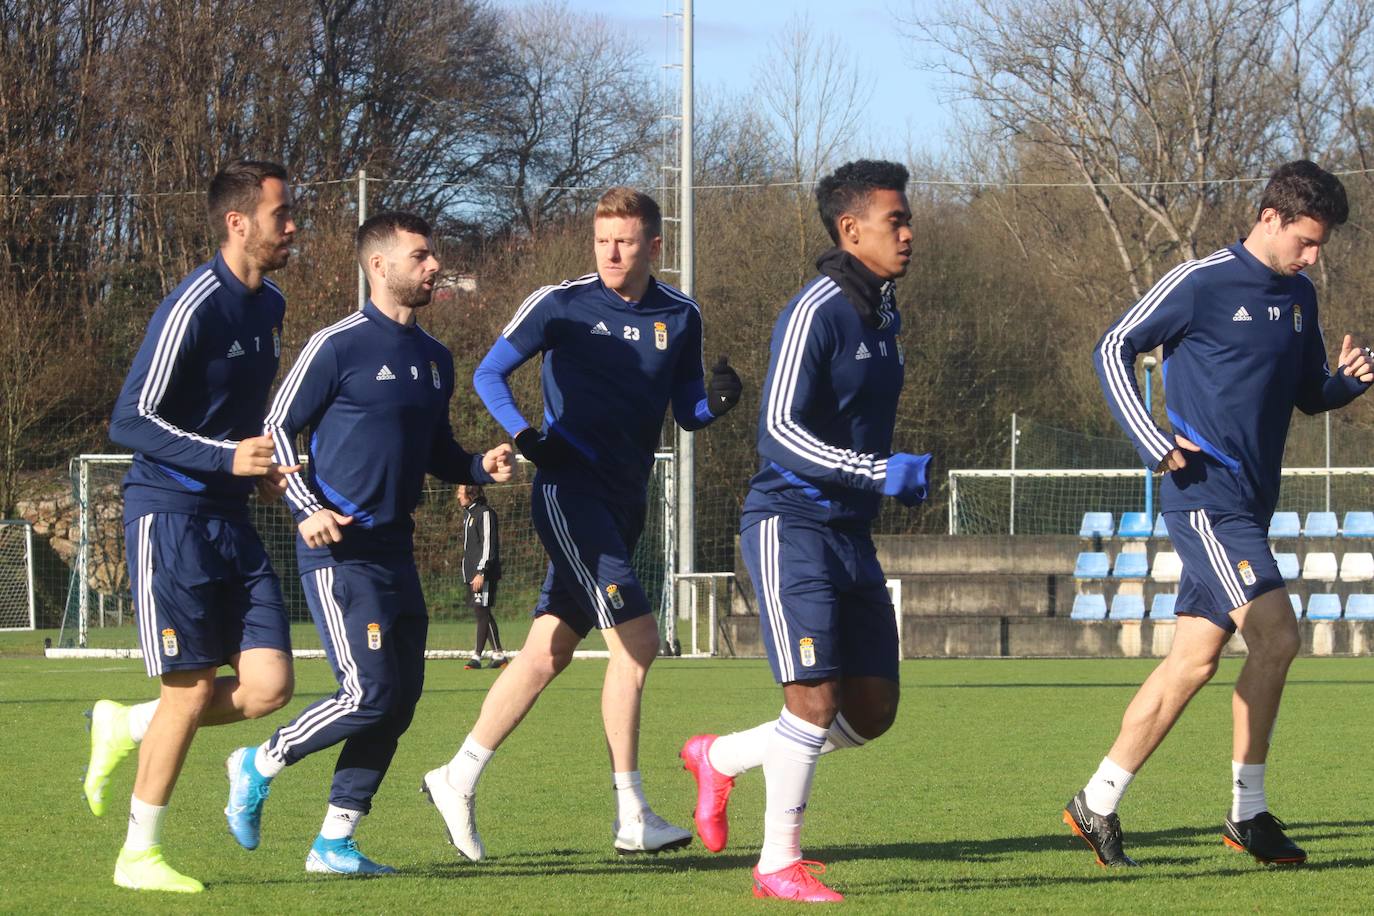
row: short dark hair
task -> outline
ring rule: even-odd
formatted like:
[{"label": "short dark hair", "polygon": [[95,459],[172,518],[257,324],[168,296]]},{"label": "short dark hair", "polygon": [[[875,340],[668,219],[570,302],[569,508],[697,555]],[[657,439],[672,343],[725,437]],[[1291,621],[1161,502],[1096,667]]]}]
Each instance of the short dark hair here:
[{"label": "short dark hair", "polygon": [[277,163],[265,161],[243,159],[230,162],[221,168],[211,180],[208,192],[207,211],[212,231],[221,244],[227,237],[226,215],[231,211],[252,215],[261,197],[261,187],[266,178],[276,178],[286,183],[288,175],[285,167]]},{"label": "short dark hair", "polygon": [[467,495],[474,503],[486,501],[484,490],[481,485],[473,484],[461,484],[466,490]]},{"label": "short dark hair", "polygon": [[410,232],[428,238],[432,236],[432,228],[428,221],[417,215],[401,211],[385,211],[368,218],[358,229],[355,236],[355,252],[359,263],[365,267],[366,258],[377,248],[389,244],[400,231]]},{"label": "short dark hair", "polygon": [[1267,209],[1274,209],[1280,216],[1282,225],[1287,225],[1300,217],[1307,217],[1321,222],[1331,229],[1346,222],[1350,213],[1346,192],[1340,179],[1308,160],[1303,159],[1286,163],[1275,171],[1264,189],[1259,208],[1260,213]]},{"label": "short dark hair", "polygon": [[861,212],[867,205],[867,197],[874,190],[891,190],[905,192],[909,174],[905,167],[896,162],[861,159],[841,166],[818,183],[815,191],[821,219],[833,243],[839,243],[838,220],[843,214]]},{"label": "short dark hair", "polygon": [[649,238],[662,236],[662,219],[660,207],[653,198],[635,189],[623,186],[609,188],[598,200],[593,219],[607,218],[637,218],[641,220]]}]

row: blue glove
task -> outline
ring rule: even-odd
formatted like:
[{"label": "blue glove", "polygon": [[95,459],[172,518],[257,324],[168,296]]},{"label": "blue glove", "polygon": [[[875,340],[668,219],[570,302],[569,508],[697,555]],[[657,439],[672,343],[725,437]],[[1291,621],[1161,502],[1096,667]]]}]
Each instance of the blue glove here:
[{"label": "blue glove", "polygon": [[906,453],[897,453],[888,458],[886,478],[883,483],[883,495],[894,496],[905,506],[913,508],[921,504],[928,496],[927,470],[932,458],[931,454],[914,455]]}]

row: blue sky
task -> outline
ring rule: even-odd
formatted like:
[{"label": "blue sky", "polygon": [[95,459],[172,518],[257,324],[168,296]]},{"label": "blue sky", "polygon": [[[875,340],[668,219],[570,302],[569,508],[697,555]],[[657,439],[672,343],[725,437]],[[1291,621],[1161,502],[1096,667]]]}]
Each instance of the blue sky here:
[{"label": "blue sky", "polygon": [[[694,0],[697,95],[723,89],[743,93],[752,89],[758,67],[768,56],[771,39],[795,12],[806,14],[816,30],[839,37],[874,88],[867,112],[863,153],[901,156],[908,150],[908,137],[916,149],[941,154],[952,123],[948,108],[939,101],[940,77],[918,69],[910,62],[927,51],[897,31],[891,10],[909,11],[912,0],[828,0]],[[665,55],[664,0],[566,0],[574,11],[603,15],[639,46],[651,66],[662,65]],[[498,0],[498,5],[517,5],[513,0]]]}]

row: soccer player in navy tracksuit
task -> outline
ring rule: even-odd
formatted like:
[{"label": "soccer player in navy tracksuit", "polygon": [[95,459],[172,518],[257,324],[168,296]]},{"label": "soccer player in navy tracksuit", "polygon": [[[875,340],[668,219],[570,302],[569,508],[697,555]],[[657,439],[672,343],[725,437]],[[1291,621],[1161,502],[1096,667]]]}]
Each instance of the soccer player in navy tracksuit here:
[{"label": "soccer player in navy tracksuit", "polygon": [[[1172,649],[1128,705],[1117,739],[1086,787],[1071,800],[1064,813],[1065,823],[1089,844],[1103,866],[1135,866],[1123,850],[1117,807],[1129,783],[1166,735],[1193,695],[1214,675],[1221,650],[1238,629],[1249,651],[1233,696],[1233,803],[1223,825],[1223,841],[1265,863],[1296,863],[1307,857],[1268,810],[1264,789],[1265,761],[1288,667],[1301,646],[1297,624],[1266,535],[1278,499],[1282,458],[1293,407],[1312,414],[1346,405],[1374,381],[1370,354],[1345,336],[1335,374],[1329,372],[1314,286],[1303,271],[1316,263],[1320,249],[1349,213],[1341,181],[1304,159],[1281,166],[1265,187],[1256,223],[1245,240],[1173,269],[1107,330],[1095,348],[1094,360],[1109,406],[1148,467],[1162,472],[1161,501],[1169,535],[1183,565],[1176,605],[1177,621]],[[1167,411],[1173,434],[1159,430],[1141,402],[1133,371],[1137,354],[1163,346]]]},{"label": "soccer player in navy tracksuit", "polygon": [[[613,843],[619,853],[654,852],[688,845],[691,833],[666,822],[651,810],[642,792],[638,761],[639,709],[644,680],[660,644],[651,602],[629,563],[645,519],[647,484],[667,404],[683,429],[701,429],[734,406],[740,395],[740,380],[722,356],[712,373],[709,397],[703,384],[701,316],[696,302],[649,275],[661,245],[661,215],[653,199],[627,188],[613,188],[600,198],[594,220],[597,273],[536,291],[523,303],[481,364],[473,380],[485,404],[538,469],[532,487],[532,520],[551,561],[526,644],[488,692],[477,722],[450,763],[426,774],[423,786],[444,818],[453,844],[470,860],[485,856],[473,809],[477,780],[492,755],[572,657],[574,648],[595,627],[602,630],[611,653],[602,694],[602,709],[617,803]],[[534,429],[515,406],[505,378],[521,363],[542,352],[543,432]]]},{"label": "soccer player in navy tracksuit", "polygon": [[339,685],[337,693],[310,706],[258,748],[242,747],[228,758],[230,789],[226,814],[231,834],[248,850],[259,845],[261,812],[272,777],[307,756],[341,742],[326,817],[306,859],[306,871],[335,874],[389,874],[395,870],[364,857],[352,836],[368,811],[421,695],[428,616],[413,556],[413,519],[427,472],[453,483],[509,480],[511,447],[505,443],[481,456],[467,453],[454,440],[448,415],[455,377],[450,351],[416,324],[416,311],[429,303],[438,267],[427,221],[408,213],[382,213],[368,219],[357,231],[356,253],[368,276],[372,297],[362,310],[312,335],[275,397],[266,424],[282,460],[295,463],[295,436],[309,429],[310,462],[306,473],[287,476],[286,498],[298,523],[297,554],[307,602]]},{"label": "soccer player in navy tracksuit", "polygon": [[835,246],[818,259],[819,274],[781,312],[774,330],[758,428],[760,470],[752,479],[741,519],[741,550],[760,606],[762,640],[786,703],[779,717],[749,730],[724,736],[697,735],[687,741],[680,754],[699,784],[695,823],[706,848],[719,852],[727,842],[726,804],[736,775],[762,764],[766,786],[763,850],[753,873],[755,896],[814,902],[841,900],[801,858],[800,833],[818,756],[833,749],[857,747],[887,732],[897,710],[899,645],[895,615],[869,530],[885,494],[913,507],[925,498],[928,456],[893,452],[894,423],[904,375],[901,322],[893,296],[894,281],[906,273],[912,250],[911,212],[905,194],[908,171],[896,163],[862,160],[845,165],[819,183],[816,191],[821,218]]},{"label": "soccer player in navy tracksuit", "polygon": [[[293,690],[289,635],[280,584],[249,517],[247,499],[255,480],[283,483],[270,438],[261,434],[267,398],[278,364],[285,297],[264,275],[287,264],[295,231],[285,169],[273,163],[241,161],[227,165],[211,180],[207,207],[221,246],[213,260],[195,269],[156,309],[116,404],[110,424],[111,440],[136,452],[124,485],[125,542],[140,643],[148,676],[162,679],[159,700],[129,708],[103,699],[92,709],[92,753],[84,787],[88,801],[97,816],[105,811],[104,787],[116,764],[141,741],[127,837],[115,868],[115,884],[134,889],[199,892],[201,883],[172,869],[161,855],[161,823],[197,726],[223,724],[266,715],[284,705]],[[215,678],[224,663],[234,667],[234,676]]]}]

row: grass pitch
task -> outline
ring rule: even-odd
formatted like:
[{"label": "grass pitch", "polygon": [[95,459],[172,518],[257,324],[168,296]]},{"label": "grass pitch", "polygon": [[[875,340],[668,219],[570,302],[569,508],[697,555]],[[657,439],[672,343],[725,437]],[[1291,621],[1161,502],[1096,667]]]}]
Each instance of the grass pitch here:
[{"label": "grass pitch", "polygon": [[[1269,799],[1311,858],[1304,868],[1266,868],[1222,845],[1218,827],[1229,803],[1230,690],[1240,662],[1228,659],[1133,786],[1122,811],[1128,850],[1145,868],[1106,872],[1060,822],[1061,807],[1093,771],[1114,734],[1123,706],[1154,663],[1116,660],[914,661],[903,663],[904,704],[894,731],[869,747],[822,758],[804,835],[806,856],[829,863],[828,881],[850,898],[844,906],[866,912],[1090,911],[1095,912],[1347,912],[1367,909],[1374,868],[1374,790],[1362,764],[1374,740],[1374,660],[1305,658],[1294,666],[1271,757]],[[656,858],[621,860],[611,849],[612,796],[598,711],[603,661],[575,661],[498,754],[483,780],[478,817],[491,858],[477,865],[461,860],[445,840],[440,819],[417,790],[422,772],[452,756],[495,673],[465,671],[458,660],[430,662],[425,696],[359,840],[364,852],[403,871],[397,877],[358,881],[305,874],[304,858],[324,812],[332,752],[309,758],[277,779],[265,810],[262,846],[250,854],[237,847],[224,829],[224,758],[236,746],[255,743],[334,684],[324,661],[299,661],[297,695],[287,710],[267,720],[204,730],[193,747],[169,815],[164,846],[174,866],[206,882],[207,892],[193,899],[123,891],[110,883],[134,771],[132,758],[114,775],[107,818],[91,817],[79,792],[88,747],[82,712],[101,696],[136,702],[153,694],[139,662],[0,658],[0,722],[8,790],[0,807],[1,911],[412,913],[416,912],[673,913],[780,911],[790,905],[751,899],[749,873],[761,836],[763,782],[757,771],[740,777],[731,805],[731,845],[715,856],[698,845]],[[763,662],[661,660],[651,673],[645,707],[642,764],[647,794],[658,812],[688,827],[695,792],[675,753],[693,732],[738,730],[775,716],[781,698]]]}]

